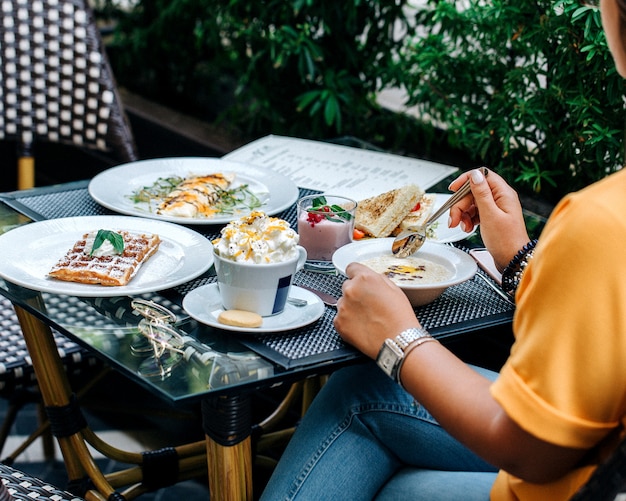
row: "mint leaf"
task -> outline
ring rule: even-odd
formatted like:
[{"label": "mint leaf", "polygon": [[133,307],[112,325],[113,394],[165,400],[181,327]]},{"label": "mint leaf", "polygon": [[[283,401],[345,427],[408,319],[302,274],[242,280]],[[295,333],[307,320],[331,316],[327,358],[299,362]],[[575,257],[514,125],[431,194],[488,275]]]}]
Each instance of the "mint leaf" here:
[{"label": "mint leaf", "polygon": [[327,202],[324,196],[320,196],[313,199],[311,209],[316,210],[327,205]]},{"label": "mint leaf", "polygon": [[320,196],[313,199],[311,207],[307,209],[307,212],[316,214],[323,217],[328,220],[334,222],[343,222],[342,219],[348,221],[352,219],[352,215],[342,207],[335,204],[329,206],[326,199],[324,196]]},{"label": "mint leaf", "polygon": [[332,205],[331,208],[337,217],[343,218],[349,221],[352,217],[353,216],[342,207],[337,205]]},{"label": "mint leaf", "polygon": [[124,241],[122,235],[117,232],[109,230],[102,230],[102,229],[97,232],[92,249],[91,248],[90,257],[94,251],[101,247],[101,246],[106,240],[110,241],[113,246],[116,253],[122,254],[124,250]]}]

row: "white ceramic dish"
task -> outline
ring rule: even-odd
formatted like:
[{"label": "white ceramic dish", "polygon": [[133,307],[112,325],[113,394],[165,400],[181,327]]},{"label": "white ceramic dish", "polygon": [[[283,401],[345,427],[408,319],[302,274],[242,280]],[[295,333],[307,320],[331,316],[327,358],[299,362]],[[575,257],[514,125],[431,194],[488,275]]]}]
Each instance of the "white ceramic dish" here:
[{"label": "white ceramic dish", "polygon": [[220,323],[217,319],[220,313],[224,311],[217,284],[213,283],[199,287],[188,293],[183,300],[183,307],[191,317],[204,324],[221,329],[250,334],[261,334],[287,331],[306,326],[318,320],[324,312],[324,304],[316,295],[309,291],[292,285],[289,296],[307,301],[307,306],[296,306],[288,302],[283,312],[273,316],[263,317],[263,324],[257,328],[246,328],[231,326]]},{"label": "white ceramic dish", "polygon": [[[34,222],[14,229],[0,236],[0,252],[4,258],[0,261],[0,276],[8,281],[33,290],[83,297],[108,297],[138,294],[166,289],[186,282],[202,274],[213,265],[212,244],[206,237],[190,229],[170,223],[128,216],[85,216]],[[162,239],[158,251],[142,265],[137,274],[127,285],[112,287],[61,281],[46,276],[52,267],[74,244],[83,234],[98,229],[122,229],[137,233],[156,233]]]},{"label": "white ceramic dish", "polygon": [[[451,277],[445,281],[429,284],[419,283],[399,285],[413,306],[420,306],[430,303],[438,297],[449,287],[463,282],[472,278],[477,270],[476,262],[467,253],[448,245],[427,241],[418,252],[413,255],[442,265],[452,272]],[[383,239],[369,239],[349,244],[337,250],[333,256],[333,263],[336,269],[344,275],[349,263],[363,261],[375,257],[387,255],[392,256],[391,249],[393,238],[385,238]]]},{"label": "white ceramic dish", "polygon": [[186,177],[196,174],[207,174],[219,172],[236,174],[233,187],[248,183],[249,188],[264,204],[258,209],[272,216],[288,208],[297,200],[299,193],[297,186],[287,177],[270,169],[213,158],[191,157],[174,157],[169,158],[145,160],[124,164],[105,170],[94,177],[89,183],[88,190],[92,198],[101,205],[118,213],[145,217],[184,224],[225,224],[250,212],[248,208],[242,207],[234,214],[218,214],[212,218],[191,218],[156,214],[154,207],[147,203],[136,203],[131,199],[134,192],[143,187],[152,185],[157,179],[175,176]]},{"label": "white ceramic dish", "polygon": [[[428,239],[433,242],[450,243],[460,241],[472,235],[476,232],[476,227],[469,233],[464,232],[458,225],[456,228],[448,228],[448,224],[449,210],[437,220],[437,224],[433,231],[436,237]],[[453,194],[438,194],[436,196],[435,203],[433,209],[433,213],[441,207]]]}]

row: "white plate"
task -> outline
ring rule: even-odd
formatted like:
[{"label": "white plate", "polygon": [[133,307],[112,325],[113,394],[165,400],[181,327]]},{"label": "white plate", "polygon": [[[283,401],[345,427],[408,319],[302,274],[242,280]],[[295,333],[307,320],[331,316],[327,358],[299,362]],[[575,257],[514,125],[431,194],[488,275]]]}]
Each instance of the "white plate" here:
[{"label": "white plate", "polygon": [[118,213],[146,217],[183,224],[225,224],[250,212],[245,206],[235,214],[218,214],[212,218],[191,218],[161,215],[152,210],[149,203],[134,203],[131,197],[136,190],[151,185],[160,177],[180,176],[185,177],[196,174],[206,174],[219,172],[237,174],[232,187],[247,183],[250,190],[262,200],[263,204],[259,209],[269,215],[274,215],[288,208],[297,200],[299,193],[297,186],[287,177],[271,169],[213,158],[191,157],[174,157],[169,158],[145,160],[128,163],[105,170],[94,177],[89,183],[88,190],[92,198],[101,205]]},{"label": "white plate", "polygon": [[[438,223],[434,231],[436,237],[428,240],[441,243],[450,243],[462,240],[474,234],[476,230],[476,227],[469,233],[464,232],[458,225],[456,228],[448,228],[448,224],[449,210],[438,219]],[[436,194],[435,203],[433,209],[433,213],[439,209],[453,194]]]},{"label": "white plate", "polygon": [[314,294],[304,289],[292,285],[288,296],[308,301],[306,306],[296,306],[288,302],[283,312],[273,316],[263,317],[263,324],[257,328],[246,328],[231,326],[220,323],[217,319],[220,313],[224,311],[221,301],[217,284],[213,283],[199,287],[188,293],[183,300],[183,307],[191,317],[204,324],[220,329],[251,334],[259,334],[286,331],[296,329],[311,324],[320,318],[324,312],[324,306],[321,300]]},{"label": "white plate", "polygon": [[[0,236],[0,252],[4,258],[0,261],[0,276],[8,281],[33,290],[83,297],[107,297],[138,294],[166,289],[186,282],[202,274],[213,265],[212,244],[206,237],[190,229],[170,223],[128,216],[85,216],[35,222],[16,228]],[[159,234],[161,241],[158,251],[143,264],[134,278],[125,286],[105,286],[61,281],[46,277],[51,268],[74,244],[85,233],[100,229],[123,229],[131,232]]]}]

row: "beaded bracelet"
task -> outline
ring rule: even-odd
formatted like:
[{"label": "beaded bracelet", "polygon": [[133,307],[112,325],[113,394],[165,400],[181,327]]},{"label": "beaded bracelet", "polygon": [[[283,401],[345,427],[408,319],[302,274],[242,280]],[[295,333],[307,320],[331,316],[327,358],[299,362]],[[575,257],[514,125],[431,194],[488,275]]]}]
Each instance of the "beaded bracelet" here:
[{"label": "beaded bracelet", "polygon": [[518,286],[526,267],[533,256],[535,247],[537,243],[536,239],[529,242],[516,254],[503,271],[502,276],[502,288],[509,296],[514,297]]}]

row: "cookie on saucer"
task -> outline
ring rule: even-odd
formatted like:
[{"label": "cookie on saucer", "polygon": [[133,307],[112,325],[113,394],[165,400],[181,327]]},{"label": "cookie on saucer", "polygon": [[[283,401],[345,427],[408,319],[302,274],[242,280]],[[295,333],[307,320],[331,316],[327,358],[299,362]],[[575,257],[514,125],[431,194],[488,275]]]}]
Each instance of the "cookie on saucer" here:
[{"label": "cookie on saucer", "polygon": [[219,314],[217,321],[220,323],[231,326],[247,328],[254,328],[262,326],[262,318],[259,314],[252,312],[241,310],[225,310]]}]

